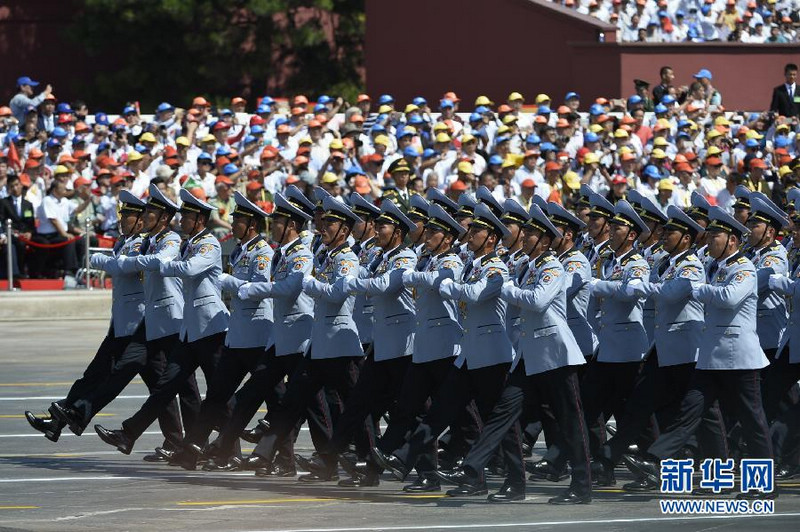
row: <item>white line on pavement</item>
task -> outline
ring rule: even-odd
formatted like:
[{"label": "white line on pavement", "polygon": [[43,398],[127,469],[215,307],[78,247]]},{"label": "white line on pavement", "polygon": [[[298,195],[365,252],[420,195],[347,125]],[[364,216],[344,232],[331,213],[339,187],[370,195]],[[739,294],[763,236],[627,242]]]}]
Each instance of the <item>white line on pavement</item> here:
[{"label": "white line on pavement", "polygon": [[[25,401],[30,400],[53,401],[63,399],[63,396],[56,397],[54,396],[36,396],[32,397],[0,397],[0,401]],[[149,395],[122,395],[115,398],[116,399],[147,399]]]}]

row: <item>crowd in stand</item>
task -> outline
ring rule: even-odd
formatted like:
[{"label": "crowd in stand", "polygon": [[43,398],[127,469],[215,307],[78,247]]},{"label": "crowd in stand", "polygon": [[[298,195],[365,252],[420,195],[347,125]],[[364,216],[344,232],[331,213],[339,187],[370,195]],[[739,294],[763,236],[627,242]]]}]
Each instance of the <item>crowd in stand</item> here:
[{"label": "crowd in stand", "polygon": [[618,41],[631,42],[708,42],[721,41],[751,43],[792,43],[798,40],[797,26],[800,22],[798,11],[800,4],[797,0],[662,0],[655,1],[633,0],[555,0],[559,4],[574,9],[579,13],[593,16],[618,28]]},{"label": "crowd in stand", "polygon": [[[422,97],[399,103],[390,95],[359,95],[355,103],[321,94],[315,101],[302,94],[281,101],[267,96],[251,102],[235,96],[223,108],[198,95],[186,109],[164,102],[149,116],[135,102],[125,105],[119,116],[88,108],[84,101],[60,102],[49,85],[39,93],[38,83],[26,77],[18,79],[18,92],[0,112],[0,218],[12,220],[16,274],[35,276],[75,275],[82,251],[81,240],[118,237],[118,195],[125,188],[142,199],[153,182],[173,201],[182,187],[216,207],[208,226],[219,239],[229,234],[236,190],[270,213],[274,194],[292,183],[313,198],[312,189],[320,186],[342,202],[353,190],[378,205],[387,194],[407,209],[410,195],[435,188],[457,201],[459,196],[485,184],[499,201],[514,197],[527,209],[534,195],[572,207],[583,183],[615,202],[633,188],[665,210],[670,204],[686,208],[695,189],[711,202],[731,211],[737,185],[769,194],[779,206],[785,204],[784,190],[800,178],[798,100],[794,95],[797,67],[787,64],[785,84],[776,88],[771,109],[752,113],[726,109],[709,69],[700,70],[688,86],[679,87],[669,66],[661,69],[661,82],[650,91],[649,83],[636,79],[636,93],[628,98],[587,101],[574,91],[563,95],[539,94],[530,99],[515,91],[497,102],[484,95],[467,103],[451,91],[431,102]],[[401,159],[407,160],[412,173],[392,175],[388,170]],[[637,10],[634,3],[614,2],[628,12]],[[764,3],[773,6],[776,13],[793,2]]]}]

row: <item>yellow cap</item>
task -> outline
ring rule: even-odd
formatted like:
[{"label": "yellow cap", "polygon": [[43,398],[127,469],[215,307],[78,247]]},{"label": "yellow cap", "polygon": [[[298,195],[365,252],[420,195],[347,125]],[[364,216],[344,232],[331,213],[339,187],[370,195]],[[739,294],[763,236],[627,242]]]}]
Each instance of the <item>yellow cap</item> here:
[{"label": "yellow cap", "polygon": [[511,102],[512,101],[517,101],[519,100],[524,102],[524,98],[522,94],[518,92],[513,92],[508,96],[507,101]]},{"label": "yellow cap", "polygon": [[714,125],[717,126],[721,125],[724,126],[729,126],[732,124],[723,116],[718,116],[714,121]]},{"label": "yellow cap", "polygon": [[331,183],[336,183],[338,182],[338,178],[335,173],[330,172],[326,172],[322,177],[321,181],[324,183],[333,184]]},{"label": "yellow cap", "polygon": [[780,124],[781,125],[776,126],[775,130],[778,131],[785,129],[786,131],[790,130],[790,126],[788,124],[784,123]]},{"label": "yellow cap", "polygon": [[433,132],[440,131],[449,131],[449,126],[443,122],[437,122],[433,127]]},{"label": "yellow cap", "polygon": [[375,144],[382,145],[388,148],[390,145],[390,141],[387,135],[379,135],[374,138],[373,143]]},{"label": "yellow cap", "polygon": [[662,127],[663,128],[670,129],[671,127],[671,123],[666,119],[662,118],[658,120],[656,124]]},{"label": "yellow cap", "polygon": [[54,175],[64,174],[68,174],[71,172],[70,171],[67,167],[62,165],[57,165],[54,171]]},{"label": "yellow cap", "polygon": [[154,135],[150,132],[145,132],[140,136],[139,141],[142,142],[150,142],[155,143],[158,141],[157,140]]},{"label": "yellow cap", "polygon": [[492,106],[495,104],[488,97],[484,95],[481,95],[476,98],[475,102],[475,106]]},{"label": "yellow cap", "polygon": [[719,147],[715,146],[712,146],[708,148],[706,155],[709,156],[718,155],[723,152],[722,151]]},{"label": "yellow cap", "polygon": [[651,157],[657,159],[663,159],[667,157],[666,153],[662,149],[658,148],[656,148],[652,150]]},{"label": "yellow cap", "polygon": [[763,135],[759,134],[756,130],[752,130],[752,129],[747,132],[746,137],[748,139],[754,139],[759,140],[763,139]]},{"label": "yellow cap", "polygon": [[603,127],[599,124],[596,123],[589,126],[589,131],[595,133],[595,134],[599,133],[603,131]]},{"label": "yellow cap", "polygon": [[569,189],[575,190],[579,190],[581,185],[581,180],[577,173],[573,171],[567,171],[563,177],[564,182]]},{"label": "yellow cap", "polygon": [[140,160],[143,158],[142,154],[135,150],[128,153],[127,160],[128,162],[132,162]]},{"label": "yellow cap", "polygon": [[378,112],[380,114],[388,114],[392,112],[392,107],[384,104],[379,107]]},{"label": "yellow cap", "polygon": [[450,143],[452,140],[449,134],[445,133],[440,133],[436,135],[435,140],[436,143]]},{"label": "yellow cap", "polygon": [[599,157],[596,153],[592,152],[588,152],[584,157],[584,164],[588,164],[599,163],[600,158]]},{"label": "yellow cap", "polygon": [[551,101],[551,98],[547,95],[543,93],[541,93],[536,96],[535,101],[537,105],[542,103],[546,101]]},{"label": "yellow cap", "polygon": [[659,181],[658,186],[658,190],[666,190],[673,191],[674,189],[674,183],[673,183],[671,178],[663,178]]},{"label": "yellow cap", "polygon": [[474,173],[473,164],[468,161],[462,161],[458,163],[457,168],[458,171],[464,173],[468,174],[472,174]]},{"label": "yellow cap", "polygon": [[653,141],[653,145],[656,146],[666,146],[669,144],[665,137],[656,137]]},{"label": "yellow cap", "polygon": [[512,114],[508,114],[503,118],[502,122],[506,125],[511,124],[517,122],[518,118],[518,117]]},{"label": "yellow cap", "polygon": [[465,134],[461,136],[460,141],[463,144],[476,140],[475,136],[471,134]]},{"label": "yellow cap", "polygon": [[298,145],[309,144],[313,144],[313,142],[311,138],[307,136],[302,138],[301,138],[298,143]]},{"label": "yellow cap", "polygon": [[715,129],[711,129],[706,135],[706,139],[712,139],[723,135],[721,132]]},{"label": "yellow cap", "polygon": [[779,175],[780,177],[784,177],[785,175],[790,174],[792,173],[792,169],[788,166],[784,165],[779,168]]},{"label": "yellow cap", "polygon": [[179,136],[175,141],[177,145],[182,146],[189,147],[191,144],[189,139],[185,136]]},{"label": "yellow cap", "polygon": [[616,138],[629,138],[629,136],[628,132],[623,129],[617,129],[614,134],[615,139]]},{"label": "yellow cap", "polygon": [[329,143],[329,150],[343,150],[344,148],[343,142],[340,139],[336,138]]},{"label": "yellow cap", "polygon": [[501,126],[496,130],[496,137],[502,136],[507,133],[510,133],[511,129],[505,124]]},{"label": "yellow cap", "polygon": [[216,138],[211,134],[207,134],[201,139],[201,143],[212,142],[216,142]]},{"label": "yellow cap", "polygon": [[627,146],[623,146],[618,149],[618,152],[621,156],[621,154],[632,153],[633,151],[631,147],[626,145]]},{"label": "yellow cap", "polygon": [[404,113],[406,114],[419,110],[419,107],[412,103],[405,106]]}]

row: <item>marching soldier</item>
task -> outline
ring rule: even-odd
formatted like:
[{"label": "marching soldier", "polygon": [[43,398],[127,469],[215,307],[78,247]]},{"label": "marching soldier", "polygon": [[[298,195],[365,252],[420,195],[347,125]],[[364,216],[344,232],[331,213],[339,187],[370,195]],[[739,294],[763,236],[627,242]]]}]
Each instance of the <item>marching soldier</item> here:
[{"label": "marching soldier", "polygon": [[[371,414],[373,421],[391,409],[405,377],[414,341],[414,306],[410,290],[403,285],[403,272],[415,270],[416,253],[404,244],[407,235],[416,225],[404,214],[394,202],[388,201],[382,204],[380,216],[376,220],[378,245],[384,251],[367,270],[371,273],[365,277],[346,277],[343,283],[345,291],[367,294],[374,305],[375,315],[373,351],[368,355],[360,373],[359,379],[345,404],[344,410],[334,426],[332,439],[314,460],[303,459],[301,465],[322,478],[333,476],[337,468],[337,458],[346,448],[360,426],[365,426],[369,429],[375,424],[364,421]],[[378,468],[370,467],[365,477],[351,470],[352,478],[339,484],[348,487],[377,484],[379,472]],[[375,441],[375,435],[371,433],[371,442]]]},{"label": "marching soldier", "polygon": [[[366,277],[370,275],[369,267],[381,253],[381,249],[377,242],[375,227],[375,220],[381,214],[381,210],[358,194],[354,192],[351,196],[352,212],[360,217],[362,221],[354,225],[353,234],[356,241],[352,248],[354,253],[358,256],[360,269],[358,275],[360,277]],[[360,294],[356,296],[353,316],[358,330],[361,343],[365,353],[369,350],[373,341],[374,307],[370,298],[365,294]]]},{"label": "marching soldier", "polygon": [[[471,193],[462,193],[459,197],[458,202],[459,208],[454,217],[465,230],[464,236],[460,237],[463,239],[466,238],[466,234],[473,219],[474,215],[474,210],[478,202]],[[471,264],[473,258],[466,241],[459,240],[458,245],[459,253],[459,257],[463,264]]]},{"label": "marching soldier", "polygon": [[413,230],[409,232],[407,239],[417,258],[416,268],[421,268],[429,260],[424,243],[424,227],[427,220],[427,213],[429,205],[428,201],[419,194],[411,195],[409,210],[407,212],[407,216],[415,225]]},{"label": "marching soldier", "polygon": [[592,239],[587,232],[589,220],[589,214],[591,210],[590,198],[593,193],[592,189],[586,184],[582,184],[579,191],[579,198],[575,206],[575,216],[585,225],[580,234],[575,236],[575,247],[588,258],[593,245]]},{"label": "marching soldier", "polygon": [[[214,459],[214,464],[209,464],[209,469],[218,464],[227,464],[231,448],[206,452],[202,446],[216,426],[222,427],[230,416],[229,402],[246,375],[254,372],[265,363],[266,351],[274,350],[273,315],[272,300],[254,301],[238,297],[238,290],[244,283],[265,282],[270,278],[270,267],[273,257],[273,250],[261,235],[265,229],[267,214],[236,190],[234,197],[236,207],[232,214],[232,235],[240,241],[230,256],[229,273],[221,273],[218,278],[221,291],[232,294],[231,314],[221,359],[214,372],[197,422],[188,429],[183,444],[183,452],[177,454],[171,462],[190,470],[195,469],[197,458],[203,456]],[[277,405],[277,396],[268,403]]]},{"label": "marching soldier", "polygon": [[474,399],[483,420],[488,415],[501,393],[512,358],[513,351],[505,329],[506,303],[499,298],[501,285],[507,278],[507,268],[494,251],[499,241],[509,232],[485,203],[476,206],[467,241],[476,259],[465,269],[458,284],[448,277],[439,283],[439,292],[443,297],[457,302],[461,311],[463,332],[460,352],[446,380],[436,395],[429,413],[411,434],[404,445],[388,454],[377,447],[372,448],[372,457],[382,467],[391,471],[397,479],[403,480],[416,464],[423,485],[427,479],[429,486],[419,486],[429,491],[438,488],[438,482],[433,477],[434,471],[422,470],[417,460],[424,453],[432,453],[432,446],[441,432],[456,419],[470,400]]},{"label": "marching soldier", "polygon": [[[299,209],[313,218],[315,214],[315,206],[301,190],[294,185],[288,185],[284,192],[284,198],[293,204]],[[309,229],[307,225],[299,232],[299,238],[306,247],[311,248],[313,239],[315,235]]]},{"label": "marching soldier", "polygon": [[[623,456],[628,468],[656,487],[660,478],[657,460],[673,457],[695,432],[700,424],[702,415],[718,398],[724,411],[734,416],[742,425],[750,456],[769,459],[773,457],[769,431],[761,400],[760,371],[769,364],[759,344],[756,326],[758,293],[756,269],[739,249],[742,238],[747,232],[747,228],[718,207],[712,207],[709,213],[710,223],[707,229],[708,255],[716,259],[706,276],[708,283],[692,289],[692,297],[704,305],[704,326],[699,345],[698,359],[688,391],[683,398],[679,413],[671,424],[663,428],[661,435],[647,450],[648,458],[631,455]],[[777,496],[777,492],[755,496],[771,498]]]},{"label": "marching soldier", "polygon": [[[509,232],[508,236],[504,237],[503,243],[507,252],[504,261],[508,270],[510,279],[514,279],[527,268],[529,256],[522,248],[522,228],[529,218],[529,214],[516,199],[511,198],[506,200],[503,206],[505,211],[500,218],[501,222],[505,225]],[[511,305],[506,312],[506,329],[509,335],[512,345],[516,345],[517,340],[521,331],[520,316],[521,308]]]},{"label": "marching soldier", "polygon": [[537,205],[531,205],[529,220],[523,226],[523,248],[530,258],[528,265],[517,277],[504,283],[500,296],[510,304],[521,307],[521,320],[526,326],[519,337],[508,383],[491,413],[477,442],[469,452],[460,470],[451,474],[437,472],[440,478],[460,485],[447,493],[452,496],[482,494],[487,492],[483,471],[494,450],[502,444],[508,472],[505,482],[498,493],[489,496],[490,502],[511,502],[525,499],[525,471],[518,441],[520,429],[518,422],[524,403],[549,404],[559,421],[559,428],[554,434],[572,463],[572,482],[565,492],[548,500],[553,504],[582,504],[591,502],[591,483],[586,429],[581,402],[576,367],[586,362],[566,322],[566,289],[569,281],[559,260],[550,250],[553,239],[561,234]]},{"label": "marching soldier", "polygon": [[229,313],[221,298],[217,285],[219,276],[222,271],[220,243],[205,226],[214,207],[188,193],[187,189],[181,189],[181,230],[188,236],[181,246],[181,254],[178,260],[163,261],[157,256],[146,257],[145,268],[151,271],[159,271],[162,276],[180,278],[186,304],[178,344],[170,355],[167,368],[156,386],[140,409],[134,415],[123,422],[121,430],[109,430],[99,425],[94,426],[101,439],[125,454],[130,454],[135,442],[170,403],[188,377],[200,366],[208,383],[212,382],[214,373],[219,363],[221,349],[228,326]]}]

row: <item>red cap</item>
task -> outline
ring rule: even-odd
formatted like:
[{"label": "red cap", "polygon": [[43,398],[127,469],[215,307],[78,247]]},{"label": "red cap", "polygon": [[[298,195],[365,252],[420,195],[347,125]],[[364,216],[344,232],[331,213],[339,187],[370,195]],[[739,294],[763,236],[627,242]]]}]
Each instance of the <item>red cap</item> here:
[{"label": "red cap", "polygon": [[276,129],[276,133],[279,134],[286,134],[290,133],[290,127],[286,124],[280,124]]},{"label": "red cap", "polygon": [[750,159],[749,166],[751,169],[756,168],[766,169],[767,167],[766,163],[761,159],[757,158],[755,158],[751,160]]},{"label": "red cap", "polygon": [[467,188],[466,183],[460,180],[456,180],[450,185],[450,189],[454,191],[466,191]]},{"label": "red cap", "polygon": [[513,111],[513,110],[510,106],[506,104],[503,104],[499,106],[497,110],[498,114],[508,113]]},{"label": "red cap", "polygon": [[230,129],[231,126],[227,123],[220,120],[220,121],[216,122],[212,128],[212,131],[217,131]]},{"label": "red cap", "polygon": [[73,163],[73,164],[78,162],[78,160],[71,155],[69,154],[64,154],[59,157],[58,162],[59,164],[68,163]]},{"label": "red cap", "polygon": [[39,159],[44,157],[44,153],[38,148],[33,148],[29,153],[29,159]]},{"label": "red cap", "polygon": [[534,188],[536,185],[535,181],[531,178],[526,178],[528,179],[524,179],[521,183],[521,187],[526,188]]},{"label": "red cap", "polygon": [[231,105],[246,104],[247,102],[248,101],[241,97],[233,97],[231,101]]},{"label": "red cap", "polygon": [[359,94],[357,97],[357,102],[359,103],[365,101],[371,101],[371,98],[366,94]]},{"label": "red cap", "polygon": [[560,171],[561,169],[561,165],[554,161],[548,161],[545,165],[545,171]]},{"label": "red cap", "polygon": [[28,159],[23,167],[27,170],[28,169],[39,168],[40,164],[38,160],[32,159]]},{"label": "red cap", "polygon": [[720,158],[712,156],[706,159],[705,164],[708,166],[718,166],[722,164],[722,162]]},{"label": "red cap", "polygon": [[73,186],[77,188],[78,187],[91,184],[90,180],[83,177],[79,177],[73,182]]},{"label": "red cap", "polygon": [[313,119],[309,121],[308,126],[309,129],[316,128],[322,128],[322,124],[319,120]]},{"label": "red cap", "polygon": [[271,146],[266,146],[262,151],[261,155],[261,159],[269,159],[274,158],[278,156],[278,151],[275,147]]},{"label": "red cap", "polygon": [[615,175],[612,180],[612,185],[622,184],[627,182],[626,178],[620,175]]},{"label": "red cap", "polygon": [[296,166],[305,165],[303,164],[308,164],[309,160],[309,158],[303,155],[298,155],[294,160],[293,164]]},{"label": "red cap", "polygon": [[258,115],[253,115],[250,120],[249,124],[251,127],[257,125],[262,125],[266,123],[266,120]]},{"label": "red cap", "polygon": [[693,168],[687,163],[686,162],[682,162],[675,165],[674,169],[678,172],[692,172]]},{"label": "red cap", "polygon": [[234,182],[228,177],[223,175],[221,176],[216,177],[215,181],[215,185],[220,184],[224,184],[230,186],[234,186]]},{"label": "red cap", "polygon": [[263,186],[260,182],[255,180],[252,180],[247,183],[246,188],[247,190],[251,191],[255,190],[259,190],[263,188]]},{"label": "red cap", "polygon": [[458,98],[455,92],[449,91],[444,94],[443,98],[446,99],[450,100],[455,103],[459,103],[462,99]]}]

